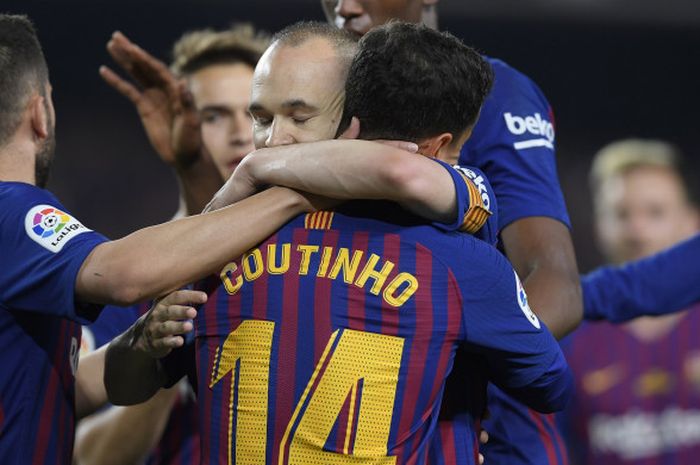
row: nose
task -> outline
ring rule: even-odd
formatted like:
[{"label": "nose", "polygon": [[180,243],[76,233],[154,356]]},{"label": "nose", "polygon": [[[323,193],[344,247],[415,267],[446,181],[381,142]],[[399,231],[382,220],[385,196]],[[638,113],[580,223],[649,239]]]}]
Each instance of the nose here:
[{"label": "nose", "polygon": [[272,147],[290,145],[294,143],[294,138],[284,123],[276,119],[274,119],[269,129],[268,136],[265,141],[265,147]]},{"label": "nose", "polygon": [[252,122],[246,111],[239,111],[234,113],[233,118],[231,118],[231,123],[229,133],[229,144],[239,146],[251,145],[253,138],[253,131]]},{"label": "nose", "polygon": [[356,0],[337,0],[336,5],[334,11],[336,15],[345,19],[350,19],[354,17],[360,16],[363,14],[363,10],[362,6],[360,2]]}]

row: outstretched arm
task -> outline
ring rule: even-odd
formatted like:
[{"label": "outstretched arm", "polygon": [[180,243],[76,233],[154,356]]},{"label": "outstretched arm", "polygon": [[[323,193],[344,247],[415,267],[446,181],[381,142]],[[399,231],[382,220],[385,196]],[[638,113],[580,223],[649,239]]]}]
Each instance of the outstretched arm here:
[{"label": "outstretched arm", "polygon": [[272,233],[297,214],[315,209],[307,197],[289,189],[276,187],[267,190],[233,205],[214,212],[202,214],[139,230],[119,240],[103,243],[94,248],[80,268],[75,285],[77,301],[125,306],[164,295],[188,283],[196,281],[212,273],[217,272],[232,258],[240,255]]},{"label": "outstretched arm", "polygon": [[364,198],[395,201],[417,214],[435,221],[452,222],[457,214],[457,204],[455,188],[450,175],[444,167],[429,158],[388,145],[375,142],[359,140],[332,140],[319,142],[298,144],[257,150],[246,157],[226,184],[215,197],[209,208],[214,209],[245,197],[267,185],[280,185],[338,199]]},{"label": "outstretched arm", "polygon": [[603,319],[613,322],[624,322],[640,316],[661,315],[686,309],[690,305],[700,300],[700,233],[688,240],[655,255],[619,266],[607,266],[599,268],[581,278],[584,306],[584,318],[588,320],[598,320]]}]

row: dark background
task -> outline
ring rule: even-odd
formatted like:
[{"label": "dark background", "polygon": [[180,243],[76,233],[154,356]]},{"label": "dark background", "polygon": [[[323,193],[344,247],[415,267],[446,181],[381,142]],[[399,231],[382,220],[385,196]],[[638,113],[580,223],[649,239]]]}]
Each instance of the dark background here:
[{"label": "dark background", "polygon": [[[490,56],[501,58],[533,78],[547,94],[556,115],[559,172],[573,222],[574,238],[581,270],[586,271],[600,263],[591,226],[591,209],[586,177],[592,154],[601,146],[617,138],[634,136],[666,139],[679,145],[690,160],[693,173],[699,173],[697,131],[700,96],[697,90],[700,61],[700,2],[673,0],[660,1],[646,0],[441,0],[441,28],[450,31]],[[90,227],[116,239],[140,227],[169,219],[176,209],[176,183],[168,168],[162,165],[150,149],[132,105],[102,82],[97,72],[99,65],[111,63],[104,47],[112,31],[119,29],[156,56],[169,61],[170,46],[185,30],[204,27],[222,28],[234,21],[248,21],[271,32],[299,19],[323,19],[318,0],[200,1],[152,1],[1,0],[0,11],[28,14],[36,23],[50,67],[57,113],[58,156],[49,186],[75,215]]]}]

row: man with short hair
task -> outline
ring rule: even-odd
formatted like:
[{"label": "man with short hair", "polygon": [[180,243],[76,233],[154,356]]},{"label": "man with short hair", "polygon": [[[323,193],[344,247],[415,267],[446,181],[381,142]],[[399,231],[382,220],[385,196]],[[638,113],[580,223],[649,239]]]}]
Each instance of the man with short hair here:
[{"label": "man with short hair", "polygon": [[[269,36],[255,32],[252,26],[245,24],[218,31],[206,29],[187,32],[173,45],[171,74],[167,73],[165,65],[138,48],[133,50],[147,60],[135,70],[118,48],[129,41],[120,33],[115,33],[107,47],[115,59],[141,85],[140,89],[104,66],[99,72],[108,83],[134,103],[153,148],[162,160],[174,168],[181,191],[180,209],[174,217],[199,213],[210,192],[220,187],[222,178],[228,178],[242,158],[254,148],[252,141],[252,121],[247,110],[254,67],[269,44]],[[76,464],[131,463],[145,459],[148,465],[186,464],[199,463],[199,436],[195,396],[185,379],[176,387],[162,391],[147,402],[138,406],[109,408],[82,420],[77,427],[74,455]],[[96,322],[83,327],[81,357],[107,344],[130,326],[149,309],[149,305],[138,305],[128,308],[107,306]],[[132,437],[129,447],[123,447],[124,436]],[[187,87],[181,88],[176,79],[186,80]]]},{"label": "man with short hair", "polygon": [[[55,118],[47,67],[34,27],[26,17],[2,14],[0,18],[0,214],[0,256],[4,257],[0,277],[0,326],[2,330],[2,366],[6,374],[0,382],[0,463],[15,463],[19,460],[30,460],[34,463],[71,463],[72,456],[74,420],[101,405],[104,393],[94,393],[92,380],[73,379],[77,366],[81,324],[95,319],[102,304],[129,305],[159,296],[220,269],[228,256],[242,253],[296,214],[314,209],[307,197],[288,189],[274,189],[233,207],[144,229],[116,241],[110,241],[90,230],[69,214],[53,195],[44,189],[53,157]],[[186,303],[191,294],[184,292],[179,295]]]},{"label": "man with short hair", "polygon": [[[529,309],[517,276],[504,258],[490,246],[469,236],[443,232],[394,205],[375,202],[354,202],[330,212],[298,217],[263,243],[222,270],[221,285],[206,307],[197,314],[197,355],[204,462],[277,463],[343,462],[350,460],[396,463],[423,463],[435,427],[443,384],[458,346],[488,367],[488,374],[515,396],[544,411],[560,408],[568,394],[568,374],[557,344]],[[384,119],[374,136],[414,139],[422,154],[434,156],[467,137],[490,85],[490,70],[479,56],[453,37],[413,25],[392,24],[365,37],[350,73],[369,77],[391,101],[408,81],[415,90],[414,97],[435,125],[416,138],[401,127],[392,132],[396,122]],[[327,138],[336,130],[328,121],[341,115],[336,103],[344,94],[336,79],[319,80],[319,75],[344,77],[343,46],[335,41],[338,33],[319,26],[295,25],[281,33],[257,66],[251,102],[257,147]],[[109,395],[122,402],[137,402],[181,375],[171,362],[151,359],[152,348],[129,344],[136,332],[115,340],[108,349],[106,379]],[[443,119],[431,107],[435,88],[458,93],[466,104]],[[425,60],[444,73],[425,76],[426,88],[413,87]],[[435,49],[449,54],[460,66],[449,68],[433,62]],[[388,74],[382,66],[391,56],[405,65]],[[450,168],[435,164],[458,184],[465,181]],[[429,45],[407,56],[407,46],[423,40]],[[439,129],[448,119],[454,131]],[[464,260],[472,260],[473,267],[460,266]],[[347,93],[364,91],[350,86]],[[406,115],[414,122],[420,115]]]}]

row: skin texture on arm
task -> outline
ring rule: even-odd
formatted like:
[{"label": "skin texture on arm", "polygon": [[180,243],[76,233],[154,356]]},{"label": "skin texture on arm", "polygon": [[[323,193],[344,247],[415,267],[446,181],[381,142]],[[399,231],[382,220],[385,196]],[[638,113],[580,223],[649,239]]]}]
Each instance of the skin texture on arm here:
[{"label": "skin texture on arm", "polygon": [[562,222],[546,217],[527,217],[513,222],[504,228],[501,235],[506,254],[523,282],[531,308],[546,325],[557,339],[561,338],[577,327],[581,320],[583,312],[580,282],[573,246],[569,230]]},{"label": "skin texture on arm", "polygon": [[94,249],[83,263],[76,279],[76,292],[77,300],[84,302],[126,306],[164,295],[188,283],[193,282],[219,270],[229,259],[240,255],[269,235],[295,215],[315,208],[305,196],[285,188],[271,188],[236,204],[217,211],[181,219],[137,231],[121,239],[101,244]]},{"label": "skin texture on arm", "polygon": [[167,423],[173,403],[177,397],[178,386],[172,388],[161,390],[146,402],[128,407],[112,407],[82,421],[77,429],[73,463],[77,465],[136,465],[142,463],[159,441]]},{"label": "skin texture on arm", "polygon": [[456,193],[450,176],[443,167],[424,156],[408,152],[392,146],[370,141],[354,140],[332,140],[319,142],[297,144],[257,150],[246,157],[212,202],[209,208],[215,209],[222,205],[245,197],[267,185],[280,185],[338,199],[362,198],[367,199],[383,199],[397,202],[414,213],[435,221],[451,221],[456,215]]},{"label": "skin texture on arm", "polygon": [[107,396],[106,391],[102,382],[95,382],[95,380],[101,380],[104,375],[104,366],[106,346],[86,355],[81,357],[79,363],[75,378],[75,400],[76,418],[80,419],[95,412],[107,402]]}]

